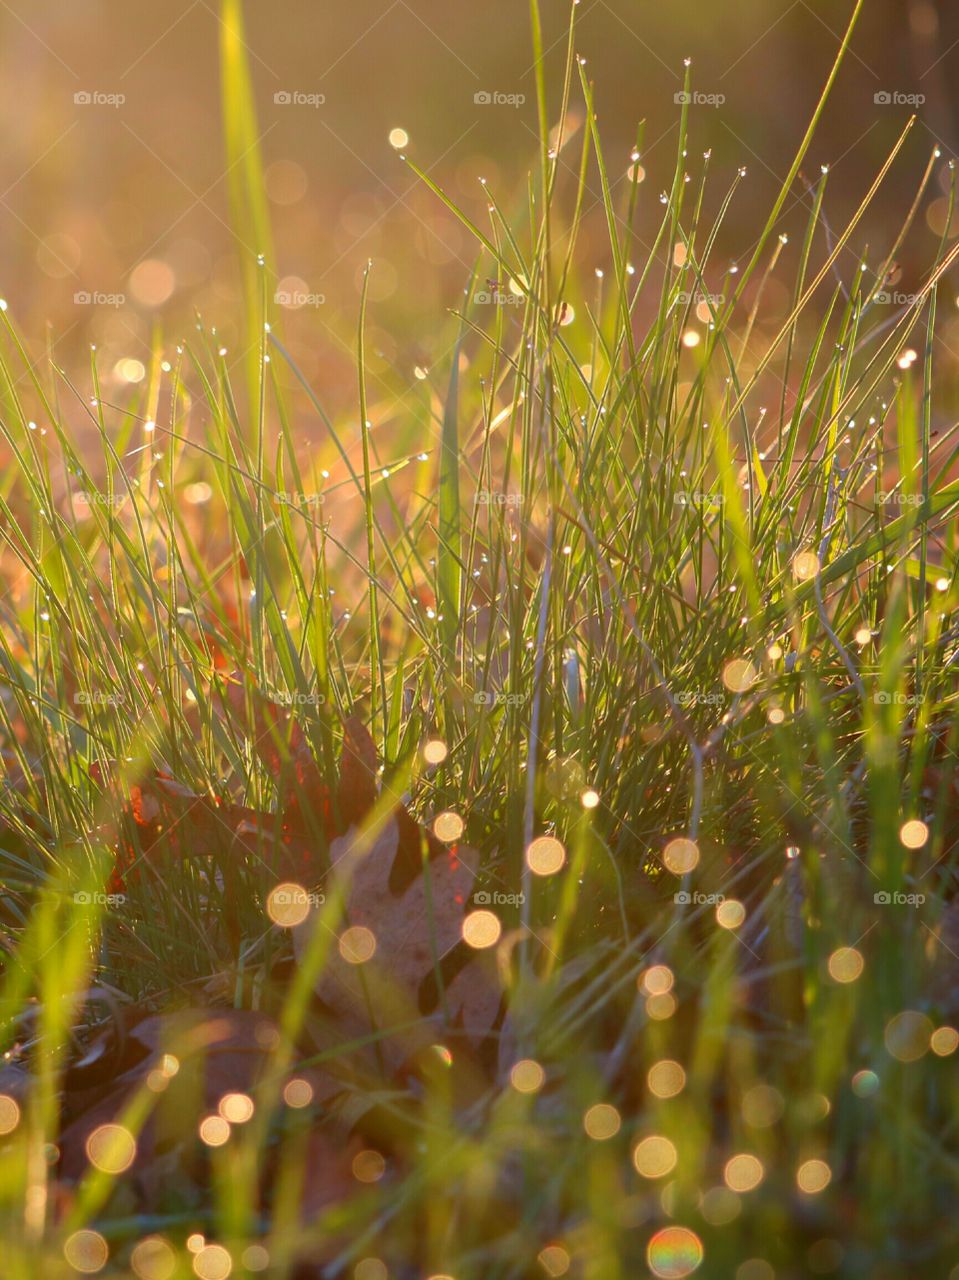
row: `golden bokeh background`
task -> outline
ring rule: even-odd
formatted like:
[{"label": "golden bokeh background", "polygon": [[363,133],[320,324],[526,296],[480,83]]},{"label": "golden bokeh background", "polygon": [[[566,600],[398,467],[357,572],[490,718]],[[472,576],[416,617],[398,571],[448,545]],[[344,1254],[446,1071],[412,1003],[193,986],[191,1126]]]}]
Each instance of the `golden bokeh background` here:
[{"label": "golden bokeh background", "polygon": [[[410,156],[481,224],[486,216],[482,176],[506,209],[520,216],[526,175],[535,160],[536,120],[528,7],[520,0],[463,5],[430,0],[362,0],[350,5],[250,0],[244,11],[275,244],[275,270],[291,347],[309,377],[353,384],[350,350],[363,268],[373,258],[371,327],[375,357],[408,373],[434,359],[439,315],[455,304],[475,259],[470,237],[404,165],[390,131],[405,131]],[[55,5],[13,0],[0,7],[4,141],[0,182],[3,290],[26,332],[48,338],[67,367],[90,340],[101,348],[101,367],[135,378],[157,324],[169,340],[190,330],[195,307],[227,346],[241,335],[238,248],[230,224],[218,70],[219,12],[214,0],[176,0],[158,7],[94,0]],[[739,0],[735,3],[580,0],[576,46],[594,80],[611,175],[624,181],[640,120],[645,120],[641,162],[646,172],[638,221],[640,240],[662,215],[656,198],[673,171],[684,57],[692,57],[695,88],[725,101],[692,109],[694,154],[710,148],[717,201],[739,164],[750,169],[722,248],[732,257],[746,253],[787,169],[834,56],[852,5],[831,0]],[[926,98],[889,197],[899,217],[935,141],[953,146],[959,31],[957,6],[931,0],[870,0],[810,160],[833,167],[827,215],[839,225],[851,213],[912,108],[909,103],[876,104],[877,92]],[[557,92],[565,60],[568,5],[548,0],[541,5],[551,81]],[[608,250],[595,174],[586,200],[586,254],[593,233],[599,267]],[[917,274],[942,228],[942,210],[926,212],[913,252]],[[572,192],[581,138],[574,137],[563,174]],[[905,287],[914,268],[908,254],[903,265]]]}]

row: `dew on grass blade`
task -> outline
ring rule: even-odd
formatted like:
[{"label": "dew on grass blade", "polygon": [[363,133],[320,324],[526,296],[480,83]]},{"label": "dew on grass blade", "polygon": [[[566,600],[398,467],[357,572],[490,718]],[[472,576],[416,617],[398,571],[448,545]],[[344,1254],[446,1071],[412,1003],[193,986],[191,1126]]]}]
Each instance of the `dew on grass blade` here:
[{"label": "dew on grass blade", "polygon": [[931,1037],[930,1044],[933,1053],[940,1057],[950,1056],[959,1046],[959,1031],[950,1026],[942,1026],[934,1031]]},{"label": "dew on grass blade", "polygon": [[464,942],[475,949],[485,949],[493,946],[498,942],[502,932],[502,926],[497,916],[489,910],[476,910],[467,915],[462,924],[462,934]]},{"label": "dew on grass blade", "polygon": [[519,1093],[533,1093],[538,1091],[542,1086],[545,1080],[545,1073],[541,1065],[533,1059],[524,1059],[513,1065],[510,1074],[510,1080],[513,1088]]},{"label": "dew on grass blade", "polygon": [[19,1123],[21,1115],[20,1106],[14,1098],[6,1094],[0,1094],[0,1136],[4,1136],[14,1131]]},{"label": "dew on grass blade", "polygon": [[648,995],[663,995],[671,990],[675,981],[673,972],[668,966],[661,964],[651,966],[640,975],[639,984],[641,988],[645,990]]},{"label": "dew on grass blade", "polygon": [[833,980],[840,984],[849,984],[856,981],[861,975],[864,969],[864,960],[862,954],[854,947],[841,947],[833,951],[828,960],[828,971]]},{"label": "dew on grass blade", "polygon": [[700,853],[699,848],[695,841],[682,837],[676,837],[668,842],[663,851],[663,862],[667,869],[675,875],[684,875],[695,869],[700,859]]},{"label": "dew on grass blade", "polygon": [[781,1118],[785,1109],[785,1101],[778,1089],[765,1084],[757,1084],[749,1089],[744,1095],[741,1104],[741,1112],[746,1123],[755,1128],[769,1128]]},{"label": "dew on grass blade", "polygon": [[870,1070],[860,1070],[853,1075],[851,1083],[852,1090],[858,1097],[865,1098],[871,1097],[879,1087],[880,1081],[878,1075]]},{"label": "dew on grass blade", "polygon": [[571,1264],[570,1253],[560,1245],[549,1245],[542,1249],[538,1255],[537,1260],[547,1276],[555,1278],[563,1276],[569,1271]]},{"label": "dew on grass blade", "polygon": [[63,1252],[65,1259],[72,1268],[82,1274],[94,1274],[102,1270],[109,1258],[109,1250],[105,1238],[98,1232],[88,1229],[81,1229],[71,1234],[64,1243]]},{"label": "dew on grass blade", "polygon": [[749,660],[742,658],[736,658],[727,663],[723,670],[722,677],[724,685],[733,693],[745,693],[754,685],[758,678],[758,672],[754,666]]},{"label": "dew on grass blade", "polygon": [[195,1256],[193,1260],[193,1269],[199,1280],[227,1280],[233,1269],[233,1262],[230,1253],[224,1246],[217,1244],[207,1244]]},{"label": "dew on grass blade", "polygon": [[382,1259],[371,1257],[360,1260],[356,1265],[353,1272],[354,1280],[387,1280],[388,1270]]},{"label": "dew on grass blade", "polygon": [[930,1019],[922,1012],[911,1010],[905,1010],[893,1016],[886,1025],[884,1033],[885,1046],[891,1056],[904,1063],[916,1062],[929,1051],[934,1028]]},{"label": "dew on grass blade", "polygon": [[634,1166],[640,1175],[648,1179],[657,1179],[667,1176],[676,1166],[679,1157],[674,1143],[667,1137],[660,1135],[651,1135],[641,1140],[635,1147],[632,1156]]},{"label": "dew on grass blade", "polygon": [[432,739],[427,741],[423,748],[423,757],[427,764],[434,765],[439,765],[447,758],[448,750],[446,743],[439,739]]},{"label": "dew on grass blade", "polygon": [[222,1095],[218,1105],[218,1112],[229,1124],[240,1124],[248,1122],[252,1117],[255,1109],[253,1099],[244,1093],[232,1092]]},{"label": "dew on grass blade", "polygon": [[459,815],[451,811],[443,811],[434,818],[433,825],[433,832],[437,839],[445,843],[453,843],[460,839],[463,834],[465,827],[463,820]]},{"label": "dew on grass blade", "polygon": [[139,1280],[171,1280],[176,1270],[177,1264],[176,1252],[163,1237],[154,1235],[146,1237],[135,1245],[131,1253],[130,1261],[132,1269]]},{"label": "dew on grass blade", "polygon": [[283,1097],[287,1106],[296,1109],[301,1109],[309,1105],[313,1101],[314,1091],[312,1085],[305,1079],[297,1077],[288,1081],[284,1088]]},{"label": "dew on grass blade", "polygon": [[268,895],[266,906],[267,914],[274,924],[282,928],[293,928],[303,923],[310,913],[310,898],[304,886],[291,882],[284,882],[275,886]]},{"label": "dew on grass blade", "polygon": [[562,868],[566,859],[566,852],[562,843],[554,837],[548,836],[542,836],[533,840],[528,847],[526,853],[526,860],[530,869],[535,875],[543,877],[554,874]]},{"label": "dew on grass blade", "polygon": [[649,1242],[647,1249],[647,1263],[654,1275],[662,1280],[682,1280],[693,1273],[703,1261],[704,1253],[702,1242],[696,1233],[688,1228],[680,1226],[669,1226],[657,1231]]},{"label": "dew on grass blade", "polygon": [[740,1264],[735,1273],[735,1280],[775,1280],[776,1276],[775,1270],[765,1259],[757,1258],[750,1258]]},{"label": "dew on grass blade", "polygon": [[705,1220],[712,1226],[724,1226],[735,1220],[742,1212],[742,1202],[738,1194],[725,1185],[710,1187],[703,1195],[700,1210]]},{"label": "dew on grass blade", "polygon": [[100,1171],[115,1176],[130,1168],[136,1156],[136,1142],[131,1132],[124,1126],[117,1124],[104,1124],[99,1126],[88,1135],[85,1145],[86,1154],[91,1164]]},{"label": "dew on grass blade", "polygon": [[820,562],[818,557],[814,552],[804,551],[796,555],[793,560],[793,573],[798,581],[808,581],[814,579],[820,570]]},{"label": "dew on grass blade", "polygon": [[616,1108],[610,1104],[598,1103],[590,1107],[585,1114],[583,1120],[583,1126],[588,1136],[595,1141],[606,1141],[618,1133],[622,1123],[620,1114]]},{"label": "dew on grass blade", "polygon": [[650,1090],[657,1098],[666,1099],[676,1096],[685,1088],[686,1074],[682,1066],[674,1060],[664,1059],[652,1065],[647,1074],[647,1083]]},{"label": "dew on grass blade", "polygon": [[722,928],[733,931],[739,928],[746,919],[746,911],[744,905],[736,899],[727,899],[716,907],[716,921]]},{"label": "dew on grass blade", "polygon": [[819,1194],[827,1187],[832,1177],[832,1172],[826,1161],[816,1158],[803,1161],[797,1169],[796,1180],[799,1190],[808,1195]]},{"label": "dew on grass blade", "polygon": [[765,1172],[762,1162],[754,1155],[747,1153],[740,1153],[730,1158],[724,1168],[724,1180],[728,1188],[738,1193],[748,1192],[756,1188],[763,1180]]},{"label": "dew on grass blade", "polygon": [[925,822],[918,819],[912,819],[905,822],[900,829],[899,835],[900,841],[905,848],[912,850],[920,849],[927,843],[929,836],[929,830]]},{"label": "dew on grass blade", "polygon": [[359,1181],[365,1183],[374,1183],[379,1181],[384,1175],[386,1168],[386,1161],[380,1152],[367,1148],[356,1155],[352,1163],[353,1176]]},{"label": "dew on grass blade", "polygon": [[377,944],[375,936],[372,931],[364,926],[351,926],[342,933],[338,941],[339,953],[343,960],[352,965],[361,965],[369,961],[375,952]]},{"label": "dew on grass blade", "polygon": [[204,1144],[211,1147],[218,1147],[223,1145],[229,1140],[231,1129],[230,1125],[220,1114],[206,1116],[200,1123],[198,1131],[201,1139]]}]

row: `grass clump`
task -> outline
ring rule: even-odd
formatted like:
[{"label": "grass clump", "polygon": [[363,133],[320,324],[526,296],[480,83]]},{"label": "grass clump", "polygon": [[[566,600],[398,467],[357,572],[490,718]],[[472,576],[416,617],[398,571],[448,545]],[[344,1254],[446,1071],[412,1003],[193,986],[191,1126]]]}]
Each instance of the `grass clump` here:
[{"label": "grass clump", "polygon": [[[1,1100],[0,1200],[9,1274],[242,1275],[635,1276],[901,1275],[959,1257],[951,1216],[954,975],[955,444],[937,366],[937,306],[956,252],[943,245],[910,303],[891,310],[881,296],[938,164],[931,156],[901,226],[877,252],[860,247],[860,231],[909,128],[845,229],[828,228],[826,170],[798,208],[788,206],[851,33],[765,226],[738,265],[718,262],[744,174],[712,177],[682,107],[676,161],[651,240],[636,229],[653,178],[610,172],[572,27],[558,116],[539,78],[541,146],[526,201],[511,214],[494,190],[481,228],[406,160],[476,238],[477,266],[447,327],[448,350],[399,407],[368,353],[366,292],[358,316],[356,405],[328,413],[271,320],[271,266],[239,7],[225,5],[223,52],[228,151],[245,160],[231,191],[238,233],[265,255],[245,264],[247,350],[226,353],[203,327],[174,349],[159,339],[144,386],[120,404],[103,391],[95,356],[83,377],[33,358],[6,309],[0,372],[4,597],[0,647],[5,783],[0,793],[6,1083]],[[336,762],[358,714],[379,749],[382,801],[365,815],[359,840],[374,848],[401,797],[423,826],[459,833],[480,855],[476,895],[503,928],[492,970],[502,1009],[481,1046],[441,1016],[448,975],[434,949],[433,1060],[409,1075],[390,1069],[393,1026],[317,1040],[310,992],[346,922],[331,888],[305,965],[264,909],[295,797],[302,841],[330,888],[331,833],[347,829]],[[204,1108],[186,1092],[150,1149],[172,1176],[131,1192],[121,1134],[93,1154],[70,1129],[93,1079],[100,1103],[128,1072],[119,1129],[143,1144],[168,1086],[136,1074],[155,1046],[136,1019],[201,1007],[229,1012],[222,1045],[248,1040],[268,1061],[250,1089],[257,1116],[195,1136]],[[584,208],[596,198],[605,210],[609,241],[600,272],[577,249]],[[340,1062],[348,1067],[329,1096],[287,1089]],[[135,874],[111,880],[132,803]],[[232,1080],[216,1038],[203,1045],[216,1080]],[[327,813],[302,781],[304,767],[326,780]],[[137,843],[159,813],[164,857]],[[769,317],[771,286],[790,298],[783,317]]]}]

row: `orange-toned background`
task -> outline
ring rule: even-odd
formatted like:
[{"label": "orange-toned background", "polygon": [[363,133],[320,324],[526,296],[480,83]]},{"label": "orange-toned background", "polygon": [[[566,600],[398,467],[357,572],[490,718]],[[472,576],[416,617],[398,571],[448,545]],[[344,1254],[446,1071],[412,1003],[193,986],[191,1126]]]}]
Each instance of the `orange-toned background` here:
[{"label": "orange-toned background", "polygon": [[[355,326],[360,274],[370,255],[376,260],[371,292],[374,347],[400,371],[430,360],[442,311],[455,303],[474,258],[469,238],[429,192],[419,188],[387,140],[391,128],[408,130],[410,154],[480,221],[485,218],[480,176],[514,209],[536,146],[528,10],[524,1],[360,0],[350,4],[249,0],[245,13],[282,288],[311,295],[309,304],[287,318],[286,330],[308,375],[335,383],[348,377],[347,344]],[[108,0],[9,0],[0,7],[0,94],[4,124],[0,163],[0,285],[24,330],[39,340],[48,328],[59,360],[72,365],[90,340],[99,343],[102,367],[134,374],[157,320],[171,340],[189,329],[196,306],[228,343],[238,337],[237,246],[230,230],[219,112],[218,19],[215,0],[180,0],[153,6]],[[613,177],[624,176],[639,119],[647,119],[640,229],[653,227],[661,212],[657,198],[672,170],[683,57],[693,56],[696,88],[727,100],[692,111],[695,154],[712,146],[717,201],[739,164],[750,169],[722,248],[731,258],[748,250],[804,130],[852,5],[834,0],[675,0],[580,0],[578,47],[594,79]],[[837,224],[848,215],[908,114],[909,106],[876,106],[876,92],[925,93],[927,102],[887,196],[889,225],[903,214],[933,142],[956,140],[951,84],[959,71],[959,15],[946,0],[869,0],[830,113],[811,153],[811,172],[827,161],[834,169],[827,213]],[[554,85],[562,70],[567,4],[541,0]],[[595,178],[587,204],[598,266],[607,258]],[[475,104],[479,91],[526,95],[521,106]],[[325,95],[320,107],[274,102],[282,92]],[[121,105],[77,103],[77,93],[124,95]],[[924,215],[914,270],[936,240]],[[862,235],[880,247],[889,231],[883,215]],[[802,206],[794,208],[783,225],[796,231]],[[101,297],[98,305],[74,301],[83,293]],[[578,155],[569,147],[570,185]]]}]

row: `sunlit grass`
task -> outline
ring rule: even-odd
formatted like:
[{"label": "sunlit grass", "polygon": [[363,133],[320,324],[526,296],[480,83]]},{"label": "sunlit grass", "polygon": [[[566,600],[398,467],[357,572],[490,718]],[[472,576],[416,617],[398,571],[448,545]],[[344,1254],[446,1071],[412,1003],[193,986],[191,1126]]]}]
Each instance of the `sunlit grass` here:
[{"label": "sunlit grass", "polygon": [[[158,337],[147,377],[130,400],[111,402],[98,373],[50,366],[4,309],[0,425],[7,462],[0,494],[5,591],[1,632],[3,1017],[10,1083],[0,1086],[0,1199],[7,1275],[292,1276],[311,1258],[333,1277],[681,1276],[868,1275],[879,1261],[941,1270],[954,1256],[952,946],[947,909],[954,863],[956,434],[938,374],[937,307],[952,256],[944,246],[906,308],[876,300],[939,162],[932,156],[905,224],[867,255],[855,233],[879,180],[845,228],[823,233],[828,172],[798,208],[786,208],[823,103],[760,233],[737,265],[714,257],[744,175],[711,175],[682,109],[674,173],[664,181],[606,156],[572,31],[562,96],[539,82],[542,147],[526,197],[489,190],[489,222],[481,229],[433,187],[476,238],[477,267],[436,346],[445,351],[398,407],[368,365],[366,292],[358,319],[356,412],[329,416],[273,323],[271,259],[239,5],[225,4],[222,54],[234,221],[264,255],[244,262],[246,349],[230,353],[201,327],[178,348]],[[346,714],[363,715],[381,752],[384,801],[370,817],[369,843],[399,796],[442,842],[465,840],[481,852],[481,891],[462,924],[466,945],[493,956],[508,1013],[484,1059],[438,1024],[434,1063],[420,1083],[347,1069],[345,1099],[316,1098],[309,1070],[351,1063],[359,1043],[309,1044],[312,984],[333,951],[359,967],[377,941],[343,925],[337,893],[320,903],[273,872],[269,853],[182,830],[185,853],[110,888],[116,821],[138,781],[158,766],[197,795],[277,812],[279,788],[224,688],[234,671],[290,710],[332,781]],[[151,1011],[205,1005],[271,1015],[266,1074],[207,1109],[182,1089],[199,1048],[190,1026],[86,1146],[87,1170],[66,1196],[57,1179],[61,1088],[94,1031],[138,1004]],[[196,1198],[161,1176],[147,1217],[129,1197],[124,1177],[154,1113],[204,1162]],[[606,210],[610,245],[599,269],[576,246],[583,206],[596,190]],[[318,1158],[350,1193],[301,1213]],[[323,924],[294,971],[289,931],[313,911]],[[662,198],[662,222],[651,245],[634,234],[636,207]],[[792,300],[770,321],[765,301],[774,281]],[[303,449],[304,422],[323,443]],[[567,130],[574,101],[586,123]]]}]

